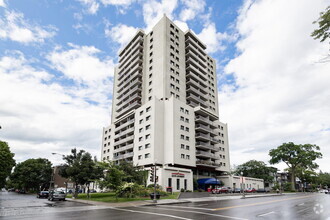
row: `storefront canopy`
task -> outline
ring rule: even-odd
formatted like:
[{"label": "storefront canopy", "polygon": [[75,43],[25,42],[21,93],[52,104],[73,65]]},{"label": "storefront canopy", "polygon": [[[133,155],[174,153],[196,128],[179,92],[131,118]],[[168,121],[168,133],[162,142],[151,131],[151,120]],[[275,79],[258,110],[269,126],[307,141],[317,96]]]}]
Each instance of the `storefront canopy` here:
[{"label": "storefront canopy", "polygon": [[221,181],[217,179],[213,178],[206,178],[202,179],[198,179],[197,181],[198,185],[202,186],[205,185],[220,185]]}]

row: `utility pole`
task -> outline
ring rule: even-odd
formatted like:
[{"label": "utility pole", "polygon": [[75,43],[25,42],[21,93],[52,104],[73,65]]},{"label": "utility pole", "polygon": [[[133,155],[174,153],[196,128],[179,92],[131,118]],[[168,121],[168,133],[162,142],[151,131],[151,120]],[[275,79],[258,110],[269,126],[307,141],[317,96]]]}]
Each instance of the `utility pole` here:
[{"label": "utility pole", "polygon": [[242,186],[243,194],[242,199],[245,199],[245,190],[244,181],[243,172],[241,172]]}]

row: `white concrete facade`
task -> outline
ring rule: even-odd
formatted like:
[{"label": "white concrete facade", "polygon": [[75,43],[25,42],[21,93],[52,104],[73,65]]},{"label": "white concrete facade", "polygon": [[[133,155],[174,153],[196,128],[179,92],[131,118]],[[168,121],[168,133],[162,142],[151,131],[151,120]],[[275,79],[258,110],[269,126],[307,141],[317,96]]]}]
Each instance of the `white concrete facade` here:
[{"label": "white concrete facade", "polygon": [[[207,55],[205,51],[206,47],[191,31],[183,32],[170,20],[165,15],[155,26],[150,33],[146,34],[140,30],[119,54],[119,64],[115,69],[113,95],[111,125],[103,129],[102,159],[119,162],[122,160],[131,161],[136,165],[142,166],[147,169],[155,163],[159,169],[159,182],[164,188],[168,187],[170,181],[176,181],[171,183],[174,191],[179,191],[180,189],[193,190],[193,177],[198,178],[199,174],[205,176],[220,175],[224,172],[228,172],[230,167],[228,137],[227,125],[219,121],[216,70],[216,64],[214,59]],[[173,172],[185,173],[183,178],[181,174],[176,177]]]},{"label": "white concrete facade", "polygon": [[244,189],[251,189],[253,188],[257,190],[260,189],[264,189],[264,180],[262,179],[254,178],[250,177],[246,177],[236,176],[227,175],[225,176],[221,176],[217,178],[222,181],[224,184],[224,186],[233,188],[233,189],[237,188]]}]

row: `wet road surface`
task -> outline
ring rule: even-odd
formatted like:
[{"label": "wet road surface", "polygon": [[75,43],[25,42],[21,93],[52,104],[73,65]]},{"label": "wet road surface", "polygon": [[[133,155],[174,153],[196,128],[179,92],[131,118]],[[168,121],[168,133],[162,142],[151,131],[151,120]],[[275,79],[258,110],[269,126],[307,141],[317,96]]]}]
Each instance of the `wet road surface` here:
[{"label": "wet road surface", "polygon": [[330,195],[315,193],[306,194],[302,193],[272,197],[252,198],[202,202],[168,205],[148,206],[117,208],[87,205],[79,203],[67,201],[60,201],[52,202],[45,199],[38,199],[33,195],[25,195],[2,192],[0,196],[1,209],[0,214],[0,219],[111,219],[118,220],[122,219],[147,220],[151,219],[155,220],[162,219],[195,219],[193,220],[205,219],[209,220],[216,219],[288,219],[305,219],[330,220]]}]

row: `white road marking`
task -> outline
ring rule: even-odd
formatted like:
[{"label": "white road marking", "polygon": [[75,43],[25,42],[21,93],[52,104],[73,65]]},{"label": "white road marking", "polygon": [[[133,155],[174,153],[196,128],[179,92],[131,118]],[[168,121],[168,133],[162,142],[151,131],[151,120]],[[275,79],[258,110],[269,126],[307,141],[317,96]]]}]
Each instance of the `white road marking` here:
[{"label": "white road marking", "polygon": [[213,211],[213,209],[203,208],[197,207],[183,206],[179,206],[165,205],[160,205],[156,207],[173,207],[187,209],[198,209],[202,210]]},{"label": "white road marking", "polygon": [[[220,217],[232,219],[244,220],[248,220],[247,219],[236,217],[221,215],[209,213],[203,212],[183,210],[177,209],[162,208],[156,207],[158,208],[154,208],[152,209],[168,210],[175,211],[184,212],[193,213],[205,215]],[[147,207],[139,207],[142,208],[147,208]],[[152,208],[153,207],[149,207],[148,208]]]},{"label": "white road marking", "polygon": [[307,210],[311,208],[310,207],[306,207],[308,208],[302,209],[297,211],[297,213],[299,213]]},{"label": "white road marking", "polygon": [[265,216],[270,214],[274,214],[276,212],[273,211],[271,212],[270,212],[258,215],[259,216]]},{"label": "white road marking", "polygon": [[305,204],[306,203],[301,203],[296,206],[301,206]]},{"label": "white road marking", "polygon": [[170,215],[166,214],[162,214],[158,213],[148,212],[133,210],[128,209],[116,208],[111,208],[111,209],[123,211],[138,213],[148,214],[153,215],[164,216],[174,218],[186,220],[193,220],[191,219],[178,216]]}]

